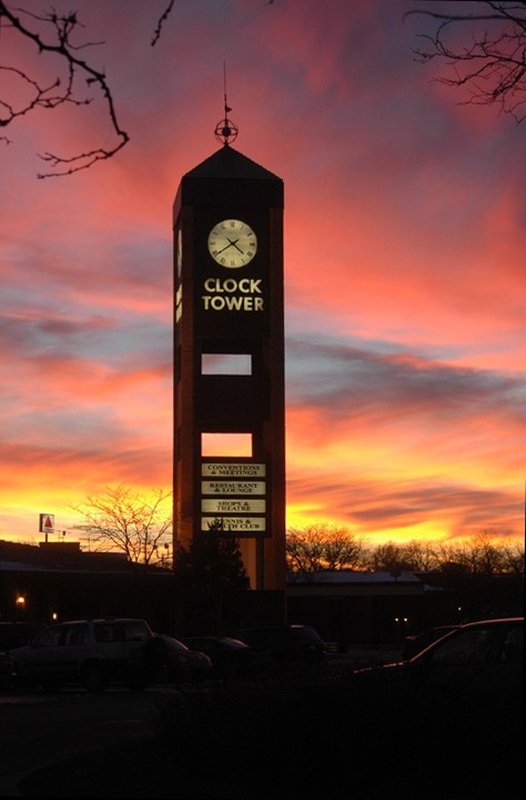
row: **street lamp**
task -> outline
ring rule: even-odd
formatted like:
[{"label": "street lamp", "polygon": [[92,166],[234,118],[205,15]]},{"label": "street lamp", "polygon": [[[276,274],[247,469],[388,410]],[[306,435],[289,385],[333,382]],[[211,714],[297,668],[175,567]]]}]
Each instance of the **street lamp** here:
[{"label": "street lamp", "polygon": [[26,597],[20,593],[17,593],[15,600],[16,610],[16,615],[17,619],[22,618],[24,614],[26,606]]}]

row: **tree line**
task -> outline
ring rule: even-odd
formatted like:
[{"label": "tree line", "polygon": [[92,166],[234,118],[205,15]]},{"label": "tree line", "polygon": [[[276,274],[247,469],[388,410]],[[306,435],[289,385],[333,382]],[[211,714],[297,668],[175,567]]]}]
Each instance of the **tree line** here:
[{"label": "tree line", "polygon": [[425,541],[415,540],[405,543],[387,542],[373,545],[363,536],[353,533],[349,529],[328,524],[315,524],[300,529],[292,528],[287,531],[286,546],[287,565],[291,576],[328,570],[351,569],[356,571],[423,572],[447,572],[465,576],[524,575],[524,546],[497,542],[495,531],[481,531],[462,541]]},{"label": "tree line", "polygon": [[[289,575],[310,574],[326,570],[386,571],[395,573],[404,571],[430,573],[437,572],[460,576],[524,575],[524,546],[499,540],[495,531],[482,531],[463,541],[423,541],[371,543],[365,536],[353,532],[348,528],[327,523],[319,523],[300,528],[290,527],[286,533],[286,559]],[[173,525],[171,511],[171,493],[161,489],[144,496],[123,485],[113,488],[109,487],[100,495],[86,498],[83,504],[74,508],[83,519],[75,528],[89,544],[89,550],[117,550],[125,553],[129,561],[149,566],[172,567],[183,575],[191,564],[199,565],[199,571],[213,583],[225,575],[230,583],[245,580],[237,540],[230,536],[224,536],[219,522],[190,546],[179,546],[174,554],[171,549]]]}]

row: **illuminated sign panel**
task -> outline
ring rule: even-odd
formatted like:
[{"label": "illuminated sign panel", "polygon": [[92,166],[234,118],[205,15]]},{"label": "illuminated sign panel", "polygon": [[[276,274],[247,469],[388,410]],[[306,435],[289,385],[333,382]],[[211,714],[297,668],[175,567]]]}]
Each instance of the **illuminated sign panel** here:
[{"label": "illuminated sign panel", "polygon": [[55,516],[52,514],[39,514],[39,532],[45,532],[45,533],[54,531],[54,522]]},{"label": "illuminated sign panel", "polygon": [[[263,533],[266,529],[265,517],[221,517],[221,521],[225,532],[244,533]],[[201,530],[206,531],[213,527],[218,522],[217,517],[201,517]]]},{"label": "illuminated sign panel", "polygon": [[203,477],[211,477],[228,478],[233,477],[248,478],[265,477],[266,471],[266,465],[257,463],[229,463],[225,462],[211,463],[203,463],[201,473]]},{"label": "illuminated sign panel", "polygon": [[[267,504],[266,499],[255,498],[254,495],[266,495],[266,463],[218,461],[201,463],[201,476],[211,480],[201,480],[201,514],[211,516],[201,516],[201,530],[206,531],[220,522],[224,532],[233,532],[237,536],[251,536],[265,534],[267,529]],[[206,495],[216,495],[213,497],[206,497]]]},{"label": "illuminated sign panel", "polygon": [[212,494],[227,495],[231,494],[238,495],[264,495],[266,491],[265,483],[261,481],[202,481],[202,494]]},{"label": "illuminated sign panel", "polygon": [[201,508],[202,512],[211,513],[217,512],[224,513],[265,513],[266,509],[266,501],[258,499],[241,499],[202,499],[201,504]]}]

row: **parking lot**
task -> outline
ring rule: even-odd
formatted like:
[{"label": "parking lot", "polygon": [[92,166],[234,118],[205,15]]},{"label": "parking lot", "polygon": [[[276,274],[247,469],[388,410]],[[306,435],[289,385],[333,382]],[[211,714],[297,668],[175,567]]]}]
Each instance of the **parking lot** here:
[{"label": "parking lot", "polygon": [[[344,654],[330,651],[323,662],[295,661],[257,677],[175,683],[153,683],[144,692],[130,691],[126,684],[107,686],[106,691],[93,692],[79,684],[65,684],[61,691],[25,690],[14,687],[0,691],[0,797],[149,797],[206,800],[266,800],[270,794],[276,800],[348,800],[416,799],[443,800],[518,800],[522,795],[522,730],[520,718],[520,657],[509,634],[521,630],[518,620],[494,620],[468,626],[432,649],[442,655],[436,662],[426,656],[421,668],[383,667],[401,654],[395,649],[358,647]],[[458,657],[469,654],[478,657],[468,663]]]},{"label": "parking lot", "polygon": [[7,797],[16,795],[16,782],[29,772],[72,756],[109,747],[124,740],[132,741],[155,735],[156,730],[159,699],[164,690],[158,688],[140,693],[133,693],[123,689],[112,689],[100,695],[91,695],[80,689],[47,695],[40,692],[0,694],[0,796]]},{"label": "parking lot", "polygon": [[48,695],[38,692],[0,695],[1,739],[0,797],[135,797],[213,800],[263,800],[271,796],[276,800],[344,800],[350,797],[360,800],[415,800],[419,797],[433,800],[518,800],[522,795],[518,779],[522,757],[521,741],[511,731],[505,742],[496,735],[486,739],[478,730],[481,720],[475,716],[473,726],[464,730],[454,716],[437,723],[431,716],[415,722],[367,691],[358,696],[344,682],[310,683],[286,678],[274,684],[260,685],[233,682],[222,687],[186,686],[180,691],[168,686],[157,686],[140,693],[111,688],[102,694],[91,694],[79,688]]}]

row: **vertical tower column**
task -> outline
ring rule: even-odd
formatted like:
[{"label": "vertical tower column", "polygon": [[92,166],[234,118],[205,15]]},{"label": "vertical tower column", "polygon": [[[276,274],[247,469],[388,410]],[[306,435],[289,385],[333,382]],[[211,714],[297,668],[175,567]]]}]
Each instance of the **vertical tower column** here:
[{"label": "vertical tower column", "polygon": [[213,526],[224,535],[238,538],[252,589],[283,589],[285,585],[285,434],[283,249],[283,180],[227,145],[182,177],[174,205],[175,314],[174,325],[174,537],[184,545]]}]

